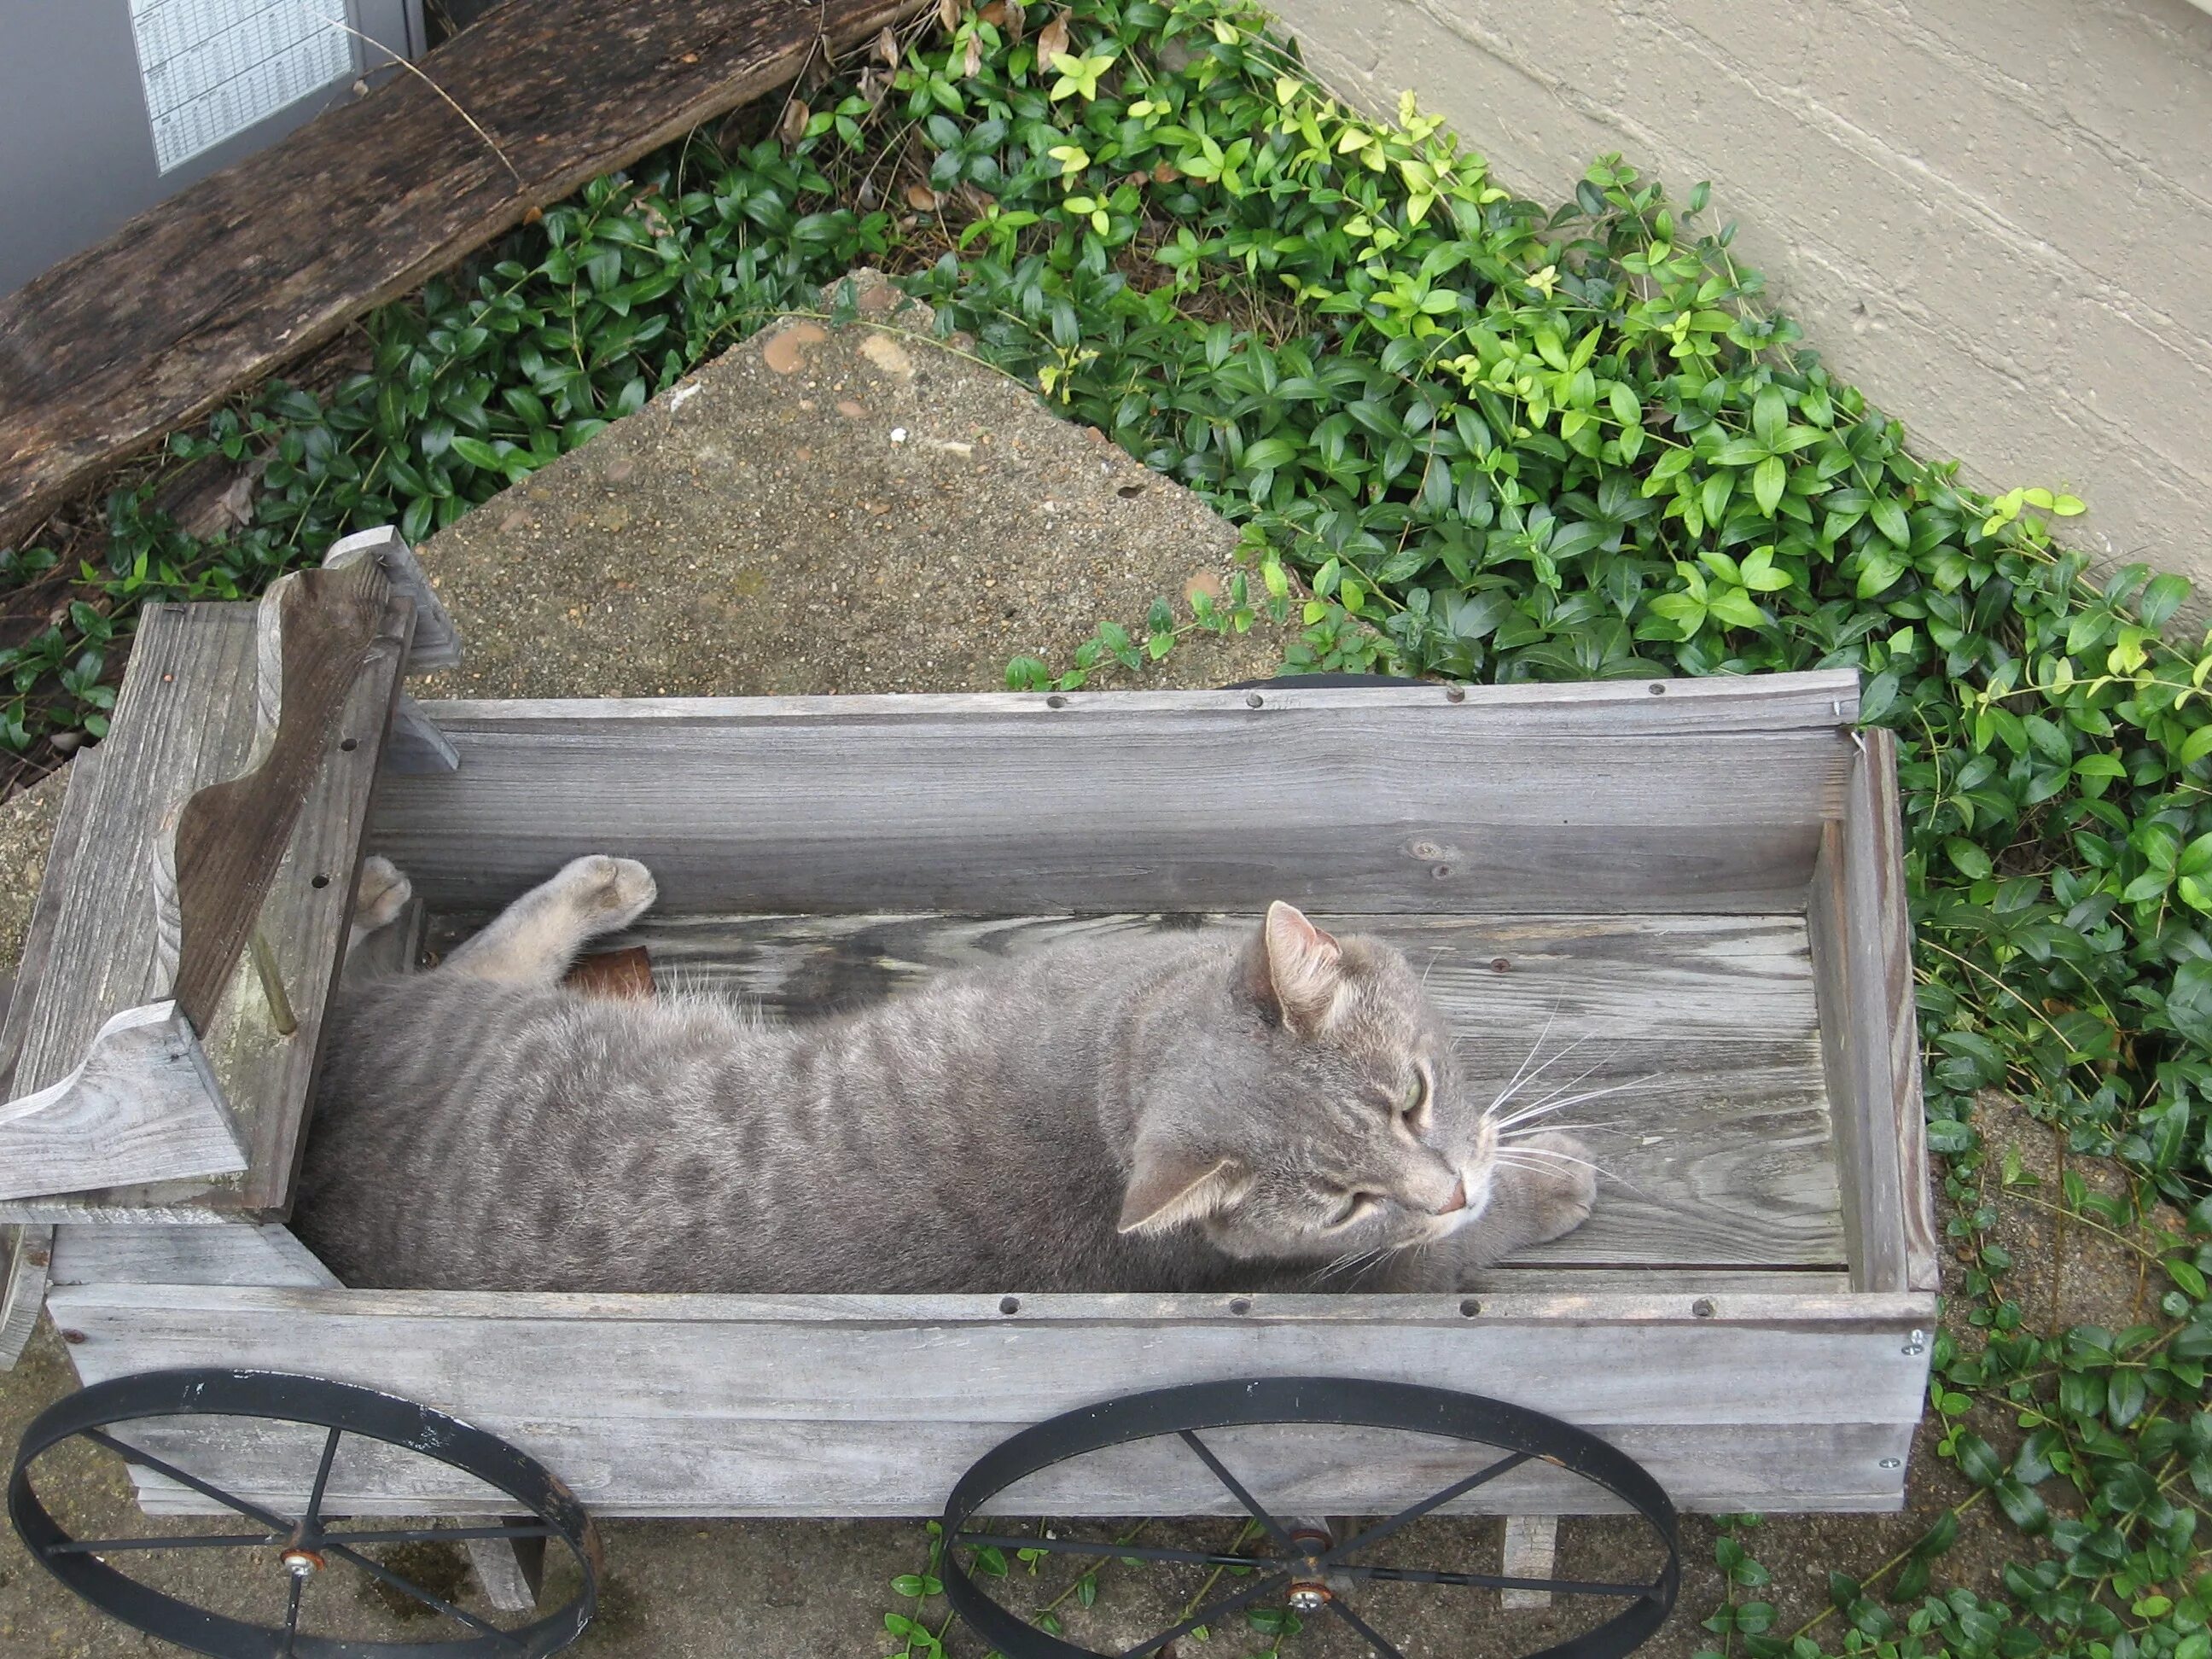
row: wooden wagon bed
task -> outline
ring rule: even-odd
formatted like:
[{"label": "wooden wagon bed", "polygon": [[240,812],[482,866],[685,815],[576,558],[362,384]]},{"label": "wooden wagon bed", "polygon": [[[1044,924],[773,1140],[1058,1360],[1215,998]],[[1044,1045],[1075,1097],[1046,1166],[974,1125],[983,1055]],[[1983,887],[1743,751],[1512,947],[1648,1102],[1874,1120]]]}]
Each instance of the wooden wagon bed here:
[{"label": "wooden wagon bed", "polygon": [[[384,771],[352,836],[410,872],[434,949],[574,854],[608,850],[645,860],[662,896],[641,931],[662,984],[734,991],[779,1019],[855,1005],[930,974],[1089,930],[1243,927],[1273,897],[1404,946],[1456,1031],[1474,1087],[1495,1091],[1540,1041],[1554,1080],[1617,1091],[1573,1109],[1608,1175],[1589,1224],[1450,1295],[1042,1296],[621,1297],[381,1291],[341,1288],[282,1225],[285,1168],[0,1203],[0,1218],[52,1231],[51,1308],[87,1381],[165,1365],[261,1365],[377,1386],[470,1419],[538,1456],[601,1514],[905,1516],[935,1511],[963,1468],[1018,1428],[1114,1394],[1219,1378],[1333,1374],[1418,1382],[1517,1401],[1594,1431],[1645,1463],[1680,1506],[1717,1510],[1894,1509],[1925,1383],[1936,1285],[1890,744],[1855,729],[1855,679],[1813,673],[1752,679],[1467,689],[424,704],[455,768]],[[1218,1511],[1222,1491],[1141,1446],[1003,1493],[1000,1510],[1106,1515]],[[1347,1460],[1290,1443],[1250,1466],[1276,1472],[1260,1498],[1280,1508],[1393,1509],[1437,1484],[1419,1454]],[[297,1487],[315,1446],[275,1426],[203,1444],[181,1427],[161,1443],[232,1491],[272,1499]],[[490,1501],[457,1477],[397,1472],[349,1448],[332,1475],[332,1501],[352,1513],[467,1512]],[[1527,1514],[1587,1507],[1591,1490],[1535,1463],[1473,1494],[1482,1510]],[[263,903],[283,908],[313,858],[283,863]],[[199,1500],[145,1474],[149,1506],[190,1509]],[[297,1126],[305,1098],[267,1109]]]}]

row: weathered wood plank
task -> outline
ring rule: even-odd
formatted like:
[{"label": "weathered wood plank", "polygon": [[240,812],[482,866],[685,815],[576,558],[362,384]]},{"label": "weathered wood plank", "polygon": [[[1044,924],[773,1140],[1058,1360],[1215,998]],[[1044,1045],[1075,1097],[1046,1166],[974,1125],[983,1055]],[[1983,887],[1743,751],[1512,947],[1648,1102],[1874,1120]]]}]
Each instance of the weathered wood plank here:
[{"label": "weathered wood plank", "polygon": [[[1556,1517],[1546,1516],[1513,1515],[1506,1518],[1502,1547],[1501,1574],[1508,1577],[1543,1578],[1554,1576],[1558,1532]],[[1508,1589],[1500,1592],[1500,1607],[1510,1609],[1544,1608],[1553,1604],[1553,1594],[1548,1591]]]},{"label": "weathered wood plank", "polygon": [[[282,578],[260,603],[257,614],[256,729],[247,770],[194,791],[182,802],[173,830],[173,854],[160,867],[174,874],[179,950],[172,994],[195,1030],[207,1030],[246,940],[257,924],[308,793],[387,623],[392,585],[376,560],[363,558],[343,568],[296,572]],[[388,681],[404,649],[404,631],[384,645]]]},{"label": "weathered wood plank", "polygon": [[1810,940],[1823,1009],[1822,1041],[1844,1187],[1844,1211],[1855,1283],[1866,1289],[1933,1291],[1939,1285],[1937,1245],[1929,1176],[1911,934],[1905,900],[1893,737],[1872,730],[1848,786],[1843,816],[1826,828],[1808,897]]},{"label": "weathered wood plank", "polygon": [[82,1064],[54,1085],[0,1106],[0,1199],[18,1199],[185,1175],[216,1176],[243,1172],[248,1163],[239,1130],[189,1022],[173,1001],[122,1010],[101,1028]]},{"label": "weathered wood plank", "polygon": [[[1839,1267],[1847,1260],[1805,924],[1800,917],[1514,917],[1321,915],[1332,932],[1373,933],[1406,950],[1454,1031],[1473,1098],[1495,1099],[1540,1039],[1548,1068],[1512,1103],[1528,1105],[1579,1077],[1568,1093],[1620,1090],[1559,1113],[1561,1124],[1602,1125],[1587,1136],[1607,1176],[1593,1218],[1577,1232],[1519,1259],[1530,1264],[1622,1263],[1680,1267]],[[1157,927],[1241,931],[1254,919],[1218,916],[970,919],[926,916],[650,917],[628,936],[648,947],[659,982],[739,997],[780,1021],[856,1006],[948,970],[1021,955],[1074,939]],[[434,920],[432,945],[449,950],[470,924]]]},{"label": "weathered wood plank", "polygon": [[1853,749],[1832,728],[1658,735],[1613,707],[1604,732],[1559,732],[1528,710],[1505,719],[1475,702],[1363,706],[1285,701],[1255,709],[1203,692],[1168,708],[1095,705],[1052,714],[972,708],[977,699],[849,699],[890,705],[878,714],[824,707],[819,720],[747,714],[750,699],[723,700],[720,715],[626,719],[580,702],[563,718],[501,714],[498,705],[425,705],[462,756],[458,775],[392,780],[380,801],[373,842],[410,872],[433,908],[501,905],[573,855],[614,848],[653,865],[670,911],[1255,909],[1278,896],[1322,909],[1779,912],[1802,908],[1822,821],[1838,813]]},{"label": "weathered wood plank", "polygon": [[[761,1420],[707,1416],[597,1419],[473,1413],[470,1419],[545,1462],[596,1516],[934,1516],[958,1477],[978,1457],[1028,1424],[1018,1419],[937,1422]],[[1709,1512],[1899,1509],[1911,1425],[1900,1422],[1761,1425],[1612,1425],[1601,1436],[1646,1466],[1680,1508]],[[1249,1429],[1209,1431],[1207,1442],[1274,1513],[1387,1514],[1466,1476],[1487,1459],[1482,1448],[1372,1431]],[[1018,1483],[987,1508],[998,1516],[1097,1516],[1237,1514],[1234,1501],[1179,1443],[1152,1441],[1079,1460]],[[173,1420],[133,1431],[146,1449],[231,1492],[280,1510],[297,1507],[312,1478],[322,1436],[301,1426],[225,1423],[218,1438]],[[513,1501],[453,1471],[350,1441],[343,1444],[330,1484],[331,1505],[350,1515],[501,1514]],[[1603,1514],[1619,1507],[1587,1483],[1538,1462],[1442,1508],[1444,1514]],[[207,1500],[155,1477],[140,1475],[142,1502],[153,1513],[205,1513]],[[1098,1377],[1093,1395],[1113,1393],[1119,1379]]]},{"label": "weathered wood plank", "polygon": [[383,751],[384,765],[398,772],[427,775],[448,772],[458,769],[460,756],[453,744],[410,697],[402,693],[396,702],[392,728]]},{"label": "weathered wood plank", "polygon": [[[193,1364],[265,1365],[380,1387],[477,1421],[720,1417],[833,1421],[902,1419],[1033,1421],[1127,1389],[1241,1376],[1369,1376],[1480,1389],[1595,1428],[1614,1424],[1791,1424],[1917,1420],[1926,1361],[1903,1352],[1905,1333],[1929,1319],[1931,1298],[1711,1297],[1706,1317],[1677,1299],[1664,1317],[1616,1317],[1634,1298],[1486,1298],[1479,1317],[1461,1314],[1459,1297],[1254,1297],[1242,1316],[1224,1298],[1021,1297],[1012,1316],[993,1297],[750,1298],[356,1291],[176,1285],[92,1285],[51,1289],[47,1303],[85,1379]],[[1109,1304],[1194,1311],[1117,1319]],[[1350,1304],[1316,1317],[1290,1304]]]},{"label": "weathered wood plank", "polygon": [[518,1540],[474,1539],[465,1541],[471,1563],[487,1600],[497,1609],[507,1612],[526,1612],[535,1606],[542,1580],[545,1550],[544,1538]]},{"label": "weathered wood plank", "polygon": [[343,966],[362,847],[411,624],[411,607],[403,597],[386,609],[366,649],[354,653],[354,676],[321,745],[301,806],[264,891],[258,921],[297,1012],[297,1030],[287,1035],[273,1026],[267,1000],[244,963],[234,975],[204,1040],[229,1098],[249,1105],[250,1170],[234,1195],[218,1207],[261,1218],[284,1212],[300,1161],[331,988]]},{"label": "weathered wood plank", "polygon": [[[52,951],[52,937],[70,873],[82,856],[88,830],[91,778],[101,763],[100,749],[79,754],[70,767],[62,809],[46,857],[42,886],[34,905],[4,1018],[0,1018],[0,1101],[13,1097],[15,1073],[27,1035],[31,1012]],[[0,1372],[14,1368],[34,1328],[48,1280],[53,1229],[42,1224],[18,1224],[0,1226]]]},{"label": "weathered wood plank", "polygon": [[611,720],[716,726],[772,720],[867,722],[917,714],[1030,719],[1060,723],[1108,715],[1252,708],[1382,711],[1462,707],[1486,725],[1533,727],[1553,735],[1616,734],[1626,729],[1657,736],[1799,730],[1842,731],[1856,722],[1860,678],[1854,671],[1812,671],[1658,681],[1522,682],[1462,686],[1427,684],[1348,687],[1262,686],[1255,706],[1250,691],[1191,690],[1054,693],[853,694],[732,698],[473,699],[430,706],[464,712],[488,730],[519,732],[573,723],[581,714]]},{"label": "weathered wood plank", "polygon": [[282,1224],[239,1223],[226,1224],[62,1225],[53,1228],[51,1275],[54,1284],[176,1284],[338,1288],[337,1278]]},{"label": "weathered wood plank", "polygon": [[[273,755],[283,742],[281,703],[256,695],[263,643],[256,610],[247,606],[158,606],[146,619],[83,809],[99,856],[64,882],[48,879],[59,907],[48,967],[30,1018],[18,1090],[40,1088],[77,1066],[102,1020],[163,988],[180,945],[191,956],[195,922],[164,937],[155,848],[175,804],[240,776],[263,741]],[[246,954],[235,951],[199,1039],[219,1091],[240,1126],[249,1162],[242,1176],[95,1188],[57,1197],[8,1200],[0,1213],[18,1220],[142,1219],[199,1209],[232,1214],[276,1212],[289,1190],[329,984],[344,941],[361,840],[411,613],[404,599],[378,611],[372,636],[328,653],[343,678],[336,720],[319,720],[315,753],[306,755],[305,798],[275,846],[278,854],[253,911],[297,1020],[293,1032],[279,1030]],[[204,901],[239,922],[233,891],[207,872],[240,874],[234,837],[200,828],[210,851],[185,854]]]},{"label": "weathered wood plank", "polygon": [[413,602],[416,627],[402,672],[408,677],[458,667],[463,659],[463,646],[458,627],[422,570],[415,552],[394,526],[386,526],[352,533],[332,544],[324,556],[325,568],[342,568],[361,558],[376,559],[398,593]]},{"label": "weathered wood plank", "polygon": [[19,1094],[46,1087],[79,1065],[100,1025],[121,1009],[143,1005],[159,987],[152,863],[145,856],[169,807],[197,782],[233,776],[244,765],[253,734],[249,689],[254,683],[256,614],[252,605],[162,605],[149,609],[141,624],[99,768],[88,775],[73,765],[69,807],[75,811],[80,790],[94,854],[58,878],[51,872],[41,893],[58,890],[61,908],[12,1087]]},{"label": "weathered wood plank", "polygon": [[586,181],[792,76],[818,43],[848,46],[911,9],[908,0],[829,0],[800,8],[766,0],[547,0],[510,7],[433,53],[424,77],[401,74],[369,96],[328,112],[281,143],[183,191],[0,302],[0,544],[90,477],[337,333],[349,319],[401,294]]}]

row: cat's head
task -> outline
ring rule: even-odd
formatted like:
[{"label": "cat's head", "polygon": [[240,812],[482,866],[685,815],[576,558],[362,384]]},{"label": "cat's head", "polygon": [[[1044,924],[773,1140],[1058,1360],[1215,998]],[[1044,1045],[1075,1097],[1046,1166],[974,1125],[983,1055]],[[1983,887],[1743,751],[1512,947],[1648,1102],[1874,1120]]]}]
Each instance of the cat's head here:
[{"label": "cat's head", "polygon": [[1334,938],[1279,901],[1225,969],[1228,982],[1177,1013],[1140,1108],[1120,1229],[1134,1233],[1194,1224],[1222,1251],[1243,1259],[1331,1260],[1440,1241],[1482,1213],[1491,1200],[1497,1136],[1491,1121],[1467,1101],[1445,1025],[1402,953],[1371,938]]}]

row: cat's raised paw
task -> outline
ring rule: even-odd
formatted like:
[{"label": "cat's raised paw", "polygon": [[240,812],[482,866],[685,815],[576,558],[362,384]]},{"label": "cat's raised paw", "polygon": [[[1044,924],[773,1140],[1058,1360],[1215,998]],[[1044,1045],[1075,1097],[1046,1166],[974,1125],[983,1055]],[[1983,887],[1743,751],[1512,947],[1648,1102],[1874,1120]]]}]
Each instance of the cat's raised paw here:
[{"label": "cat's raised paw", "polygon": [[1590,1214],[1595,1198],[1597,1169],[1586,1145],[1571,1135],[1556,1131],[1538,1133],[1511,1142],[1532,1223],[1531,1243],[1555,1239],[1579,1226]]},{"label": "cat's raised paw", "polygon": [[356,886],[353,926],[357,935],[372,933],[395,921],[412,896],[411,883],[403,872],[385,857],[373,855],[364,859]]},{"label": "cat's raised paw", "polygon": [[571,861],[556,876],[555,884],[593,933],[612,932],[625,927],[649,908],[657,897],[657,884],[647,867],[637,860],[603,855],[590,855]]}]

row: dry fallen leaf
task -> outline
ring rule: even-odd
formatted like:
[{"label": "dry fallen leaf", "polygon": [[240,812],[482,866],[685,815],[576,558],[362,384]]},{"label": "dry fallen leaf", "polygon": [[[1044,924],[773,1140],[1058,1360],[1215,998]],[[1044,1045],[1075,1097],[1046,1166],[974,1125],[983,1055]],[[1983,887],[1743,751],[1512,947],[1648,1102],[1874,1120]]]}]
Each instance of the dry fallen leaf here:
[{"label": "dry fallen leaf", "polygon": [[1024,39],[1026,21],[1024,4],[1019,0],[1005,0],[1005,27],[1010,45],[1019,45]]},{"label": "dry fallen leaf", "polygon": [[915,184],[906,191],[906,199],[910,206],[920,211],[934,211],[939,207],[942,199],[937,192],[925,184]]},{"label": "dry fallen leaf", "polygon": [[979,19],[995,27],[1003,27],[1006,21],[1006,9],[1005,0],[990,0],[976,12]]},{"label": "dry fallen leaf", "polygon": [[1164,185],[1177,182],[1183,176],[1165,161],[1156,165],[1151,175],[1154,182]]},{"label": "dry fallen leaf", "polygon": [[887,25],[880,31],[874,42],[874,49],[877,56],[887,68],[896,68],[900,60],[900,52],[896,39],[891,28]]},{"label": "dry fallen leaf", "polygon": [[1038,34],[1036,46],[1037,61],[1040,66],[1048,66],[1054,57],[1066,54],[1069,45],[1069,33],[1066,12],[1061,10]]},{"label": "dry fallen leaf", "polygon": [[938,0],[938,17],[942,27],[948,29],[955,27],[959,21],[963,9],[963,0]]},{"label": "dry fallen leaf", "polygon": [[787,103],[777,128],[777,137],[787,146],[795,144],[803,137],[811,113],[807,105],[794,98]]},{"label": "dry fallen leaf", "polygon": [[982,64],[982,40],[979,32],[970,33],[967,42],[963,60],[963,76],[972,78],[979,73]]}]

